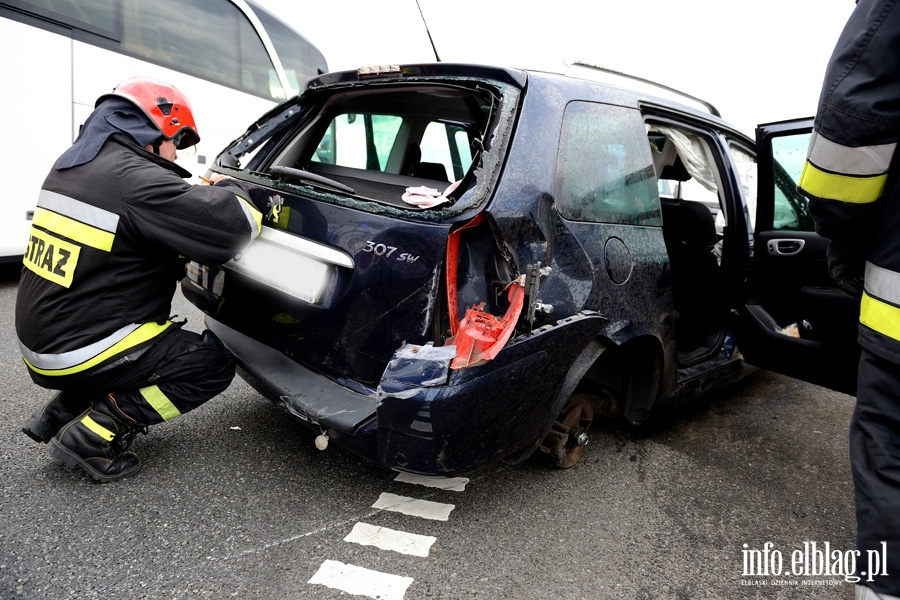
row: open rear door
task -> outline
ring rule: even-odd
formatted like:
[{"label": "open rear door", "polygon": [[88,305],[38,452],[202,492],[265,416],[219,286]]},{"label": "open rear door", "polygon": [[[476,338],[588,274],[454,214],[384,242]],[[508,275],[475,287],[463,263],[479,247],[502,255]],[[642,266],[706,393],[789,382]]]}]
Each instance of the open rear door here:
[{"label": "open rear door", "polygon": [[846,393],[855,395],[859,347],[857,341],[859,301],[840,290],[828,276],[825,255],[828,240],[817,235],[805,198],[796,189],[804,162],[812,126],[812,119],[765,124],[757,128],[758,193],[754,235],[754,251],[741,314],[738,342],[745,359],[751,364]]}]

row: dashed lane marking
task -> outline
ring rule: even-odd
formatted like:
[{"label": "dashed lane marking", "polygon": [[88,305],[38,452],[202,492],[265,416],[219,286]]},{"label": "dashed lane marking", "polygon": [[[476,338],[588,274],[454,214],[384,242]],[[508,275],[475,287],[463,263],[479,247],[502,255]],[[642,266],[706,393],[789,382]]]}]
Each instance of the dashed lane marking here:
[{"label": "dashed lane marking", "polygon": [[372,505],[373,508],[396,512],[410,516],[414,516],[426,519],[448,521],[450,512],[455,508],[455,505],[415,499],[388,493],[381,493],[376,503]]},{"label": "dashed lane marking", "polygon": [[427,557],[431,548],[437,537],[414,534],[359,522],[354,527],[348,536],[344,538],[344,541],[370,546],[374,546],[382,550],[387,550],[414,556]]},{"label": "dashed lane marking", "polygon": [[352,594],[365,596],[380,600],[403,600],[408,587],[412,584],[413,578],[384,573],[327,559],[307,583],[312,584],[320,584]]},{"label": "dashed lane marking", "polygon": [[466,486],[469,482],[468,478],[459,477],[455,478],[435,477],[430,477],[401,472],[397,476],[394,481],[398,482],[414,484],[443,490],[460,492],[464,491]]},{"label": "dashed lane marking", "polygon": [[[348,593],[380,600],[403,600],[413,578],[375,571],[361,567],[327,559],[307,583],[322,585]],[[344,541],[419,557],[427,557],[437,538],[369,525],[361,521],[356,523]],[[425,519],[448,521],[451,512],[455,509],[455,505],[417,499],[389,493],[382,493],[372,507],[374,511],[371,516],[382,510]],[[394,481],[414,484],[449,491],[462,492],[470,481],[466,478],[449,478],[427,477],[400,473]]]}]

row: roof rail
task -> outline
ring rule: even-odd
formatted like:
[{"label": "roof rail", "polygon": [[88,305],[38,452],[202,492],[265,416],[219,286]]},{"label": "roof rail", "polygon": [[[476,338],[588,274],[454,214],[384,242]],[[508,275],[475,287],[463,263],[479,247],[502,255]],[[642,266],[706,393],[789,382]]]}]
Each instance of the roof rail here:
[{"label": "roof rail", "polygon": [[644,78],[607,68],[579,61],[575,61],[566,64],[566,75],[568,75],[568,69],[572,67],[580,67],[620,77],[637,81],[653,87],[658,88],[679,96],[686,98],[703,106],[712,114],[721,118],[721,114],[717,108],[709,102],[666,85]]}]

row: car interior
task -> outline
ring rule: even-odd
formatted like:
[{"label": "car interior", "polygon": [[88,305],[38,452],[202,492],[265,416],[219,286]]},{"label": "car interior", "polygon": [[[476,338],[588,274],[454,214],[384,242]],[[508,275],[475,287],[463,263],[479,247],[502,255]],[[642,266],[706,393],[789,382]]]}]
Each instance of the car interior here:
[{"label": "car interior", "polygon": [[[376,92],[369,89],[365,95],[337,94],[330,98],[313,121],[280,152],[272,166],[280,166],[321,176],[351,188],[355,199],[376,202],[412,210],[427,210],[402,200],[409,188],[426,187],[443,196],[453,182],[463,182],[486,142],[488,125],[497,98],[483,90],[477,91],[465,87],[421,85]],[[467,185],[459,185],[454,193],[457,198],[464,193]]]},{"label": "car interior", "polygon": [[[724,328],[725,300],[721,262],[721,232],[717,230],[716,215],[721,213],[716,171],[709,168],[706,156],[683,143],[678,145],[671,131],[659,128],[649,134],[659,186],[663,221],[663,235],[669,256],[674,309],[676,317],[676,338],[680,361],[687,362],[694,356],[702,356],[717,346]],[[706,173],[696,166],[706,161]],[[696,185],[698,178],[704,178],[704,185]],[[690,164],[693,174],[685,164]]]}]

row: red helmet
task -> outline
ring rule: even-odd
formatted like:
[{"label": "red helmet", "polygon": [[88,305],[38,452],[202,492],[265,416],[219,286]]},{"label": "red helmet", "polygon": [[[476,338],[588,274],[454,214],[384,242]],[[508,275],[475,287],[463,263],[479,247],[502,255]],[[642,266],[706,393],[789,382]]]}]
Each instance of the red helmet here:
[{"label": "red helmet", "polygon": [[200,141],[190,103],[185,95],[171,85],[149,77],[133,77],[118,84],[111,94],[104,94],[97,99],[95,107],[108,97],[119,96],[127,99],[143,110],[166,138],[171,139],[183,132],[178,149],[184,149],[194,145]]}]

